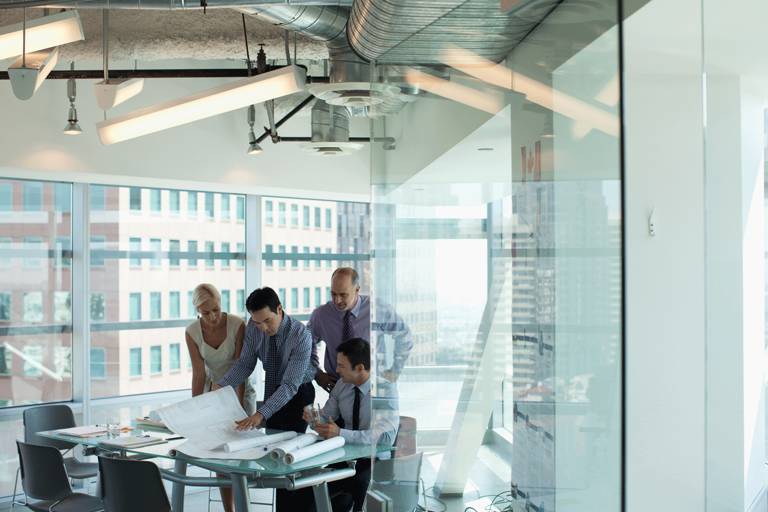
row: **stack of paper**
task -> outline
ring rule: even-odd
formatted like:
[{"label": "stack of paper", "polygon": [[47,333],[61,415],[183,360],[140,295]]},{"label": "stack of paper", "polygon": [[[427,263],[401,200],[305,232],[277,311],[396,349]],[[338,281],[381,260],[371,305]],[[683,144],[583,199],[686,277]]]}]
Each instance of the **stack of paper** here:
[{"label": "stack of paper", "polygon": [[68,428],[56,430],[57,433],[83,438],[95,437],[107,434],[107,430],[106,426],[90,425],[88,426],[84,426]]}]

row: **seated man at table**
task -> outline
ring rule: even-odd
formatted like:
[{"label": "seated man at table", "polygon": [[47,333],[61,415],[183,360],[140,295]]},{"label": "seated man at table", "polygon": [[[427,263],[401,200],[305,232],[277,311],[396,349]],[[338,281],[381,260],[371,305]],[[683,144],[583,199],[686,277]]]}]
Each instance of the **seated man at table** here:
[{"label": "seated man at table", "polygon": [[[393,398],[387,401],[387,406],[381,409],[377,405],[377,409],[372,411],[371,403],[370,360],[370,344],[361,338],[352,338],[340,344],[337,349],[337,361],[336,370],[340,378],[332,390],[329,398],[321,412],[326,422],[313,425],[313,429],[322,437],[326,439],[338,436],[344,437],[346,444],[356,444],[377,445],[380,449],[392,446],[396,434],[398,421],[397,411],[388,404],[396,403]],[[329,484],[329,491],[332,496],[344,493],[350,495],[353,499],[355,512],[362,510],[371,476],[371,458],[357,459],[355,476]],[[346,428],[340,428],[336,423],[340,417],[343,421]],[[375,422],[370,418],[373,411]],[[305,411],[305,420],[309,416]],[[376,394],[381,395],[381,390]]]}]

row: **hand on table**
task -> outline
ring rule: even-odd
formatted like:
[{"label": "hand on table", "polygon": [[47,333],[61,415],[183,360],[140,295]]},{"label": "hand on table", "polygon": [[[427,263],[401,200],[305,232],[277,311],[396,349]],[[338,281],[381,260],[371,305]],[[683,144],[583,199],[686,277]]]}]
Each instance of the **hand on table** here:
[{"label": "hand on table", "polygon": [[313,428],[321,437],[325,439],[329,439],[340,435],[340,428],[335,423],[332,419],[328,419],[326,423],[319,423],[313,426]]},{"label": "hand on table", "polygon": [[249,430],[255,429],[260,427],[264,421],[264,416],[259,412],[257,412],[252,415],[242,420],[236,421],[236,430],[240,431]]}]

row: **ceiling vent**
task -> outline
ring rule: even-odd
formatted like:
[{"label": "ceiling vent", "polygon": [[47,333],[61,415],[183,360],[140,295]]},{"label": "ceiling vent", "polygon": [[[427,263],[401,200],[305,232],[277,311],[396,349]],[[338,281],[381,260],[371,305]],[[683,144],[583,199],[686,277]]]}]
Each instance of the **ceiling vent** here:
[{"label": "ceiling vent", "polygon": [[349,141],[349,124],[350,114],[345,107],[330,104],[322,100],[317,100],[313,107],[311,117],[312,134],[311,141],[302,145],[302,149],[309,153],[321,156],[344,156],[356,152],[362,148],[363,144]]}]

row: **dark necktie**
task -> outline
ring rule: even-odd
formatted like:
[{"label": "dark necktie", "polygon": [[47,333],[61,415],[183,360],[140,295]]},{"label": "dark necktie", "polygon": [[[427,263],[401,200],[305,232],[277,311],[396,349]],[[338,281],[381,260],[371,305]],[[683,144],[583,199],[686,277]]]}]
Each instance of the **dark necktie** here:
[{"label": "dark necktie", "polygon": [[352,430],[360,430],[360,408],[361,396],[362,394],[359,388],[355,386],[354,390],[355,394],[353,405]]},{"label": "dark necktie", "polygon": [[266,359],[264,366],[265,374],[265,393],[264,391],[265,400],[269,398],[274,392],[278,386],[279,378],[280,357],[278,352],[277,343],[277,335],[269,337],[269,344]]},{"label": "dark necktie", "polygon": [[342,336],[341,342],[347,341],[349,339],[353,337],[352,332],[352,324],[351,326],[352,316],[351,311],[347,310],[345,314],[343,319],[343,323]]}]

